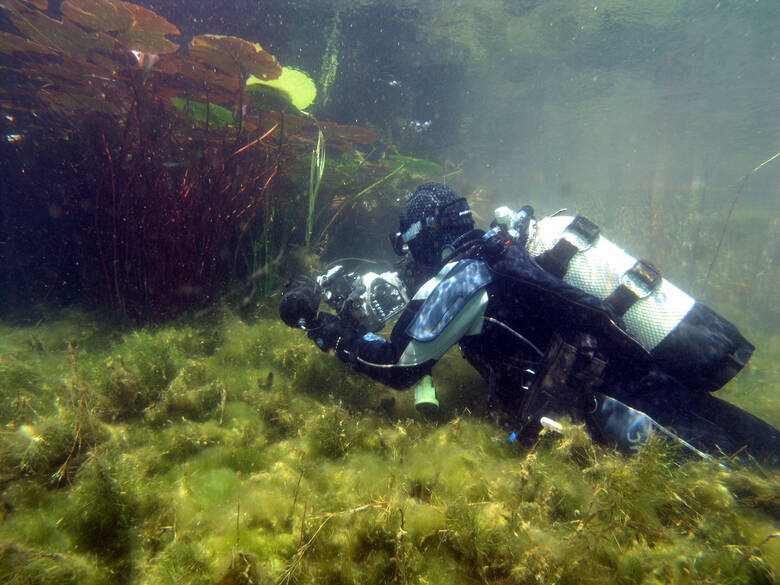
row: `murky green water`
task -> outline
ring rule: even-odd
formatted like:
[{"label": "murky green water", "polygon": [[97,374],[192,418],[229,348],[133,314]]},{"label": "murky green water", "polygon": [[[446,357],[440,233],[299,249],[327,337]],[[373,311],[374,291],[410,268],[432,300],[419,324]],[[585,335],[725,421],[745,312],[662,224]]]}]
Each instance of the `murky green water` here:
[{"label": "murky green water", "polygon": [[[71,3],[80,10],[9,1],[0,12],[3,37],[0,47],[0,130],[0,409],[0,581],[7,583],[220,583],[774,583],[780,572],[780,474],[752,463],[691,461],[661,442],[630,459],[595,443],[575,424],[528,444],[511,443],[486,413],[485,384],[454,350],[433,370],[442,409],[434,420],[417,414],[410,398],[353,373],[277,319],[279,286],[294,273],[317,270],[341,256],[393,259],[387,242],[405,195],[423,180],[444,180],[469,199],[484,228],[497,205],[532,204],[540,215],[565,207],[595,220],[612,241],[658,265],[669,279],[735,323],[758,348],[744,372],[717,394],[780,427],[780,311],[778,287],[780,152],[780,5],[775,2],[624,1],[334,2],[209,2],[143,3],[180,29],[170,40],[185,48],[195,34],[228,34],[262,45],[283,66],[302,70],[317,87],[317,99],[305,109],[324,129],[323,178],[309,213],[319,126],[277,94],[247,104],[226,78],[204,73],[189,78],[172,52],[146,70],[127,53],[131,43],[162,42],[147,12],[144,37],[119,32],[123,6],[113,0]],[[189,111],[165,100],[183,90],[195,104]],[[98,25],[121,47],[109,50],[95,40]],[[201,65],[222,58],[202,50]]]}]

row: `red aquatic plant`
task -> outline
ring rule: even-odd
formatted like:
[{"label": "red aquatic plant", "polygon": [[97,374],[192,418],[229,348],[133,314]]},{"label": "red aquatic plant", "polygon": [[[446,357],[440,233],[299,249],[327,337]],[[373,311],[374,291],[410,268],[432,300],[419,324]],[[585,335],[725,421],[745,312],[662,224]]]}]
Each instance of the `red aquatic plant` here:
[{"label": "red aquatic plant", "polygon": [[[0,53],[5,55],[0,98],[8,137],[1,155],[5,178],[2,218],[7,257],[13,256],[16,273],[5,270],[4,281],[30,279],[23,266],[49,264],[47,283],[28,287],[33,293],[61,286],[63,272],[77,280],[81,293],[110,307],[121,315],[139,319],[168,317],[212,301],[229,284],[241,236],[256,221],[271,221],[260,206],[273,182],[309,152],[318,132],[315,122],[281,113],[253,109],[244,91],[248,75],[272,80],[281,74],[279,62],[259,45],[238,38],[215,35],[196,36],[184,52],[174,41],[179,29],[149,9],[118,0],[66,0],[61,7],[62,19],[48,17],[46,1],[3,0],[2,6],[15,31],[0,32]],[[349,148],[353,142],[366,143],[376,140],[368,130],[322,123],[331,146]],[[36,252],[28,233],[46,225]],[[28,213],[31,199],[37,209],[58,209],[58,213]]]}]

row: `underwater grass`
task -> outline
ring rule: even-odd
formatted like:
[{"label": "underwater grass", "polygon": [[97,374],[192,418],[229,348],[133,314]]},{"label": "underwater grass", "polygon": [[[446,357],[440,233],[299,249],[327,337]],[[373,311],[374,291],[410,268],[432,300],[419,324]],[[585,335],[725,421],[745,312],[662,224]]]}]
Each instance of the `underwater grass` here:
[{"label": "underwater grass", "polygon": [[[247,322],[227,311],[153,328],[117,332],[73,311],[29,330],[2,325],[3,440],[0,452],[0,583],[188,583],[192,584],[273,583],[774,583],[780,566],[779,506],[780,473],[733,463],[728,471],[706,461],[687,460],[666,443],[653,443],[631,459],[593,443],[582,427],[566,423],[562,434],[543,433],[534,444],[513,443],[479,411],[480,384],[470,369],[454,352],[433,373],[444,407],[437,421],[424,419],[413,410],[410,393],[393,393],[353,372],[271,317]],[[744,405],[759,404],[770,421],[778,413],[777,401],[762,380],[776,384],[772,361],[759,359],[728,391]]]}]

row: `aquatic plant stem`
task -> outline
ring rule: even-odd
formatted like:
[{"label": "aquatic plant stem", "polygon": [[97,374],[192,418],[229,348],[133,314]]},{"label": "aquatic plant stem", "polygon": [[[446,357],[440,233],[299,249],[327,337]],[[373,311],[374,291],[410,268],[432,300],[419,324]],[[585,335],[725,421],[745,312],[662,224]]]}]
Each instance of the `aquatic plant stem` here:
[{"label": "aquatic plant stem", "polygon": [[237,497],[236,506],[236,534],[235,545],[236,547],[240,546],[240,501]]},{"label": "aquatic plant stem", "polygon": [[330,90],[339,68],[340,36],[341,27],[340,12],[338,9],[333,17],[331,29],[328,39],[325,52],[322,59],[320,85],[323,97],[322,101],[322,105],[328,105]]},{"label": "aquatic plant stem", "polygon": [[716,262],[723,242],[726,234],[729,222],[735,208],[737,202],[748,180],[752,176],[763,167],[780,157],[780,151],[757,166],[743,178],[737,191],[731,203],[714,255],[707,272],[705,279],[703,288],[706,290],[714,266]]},{"label": "aquatic plant stem", "polygon": [[[68,480],[71,464],[75,456],[81,451],[83,436],[81,425],[82,419],[85,418],[86,408],[86,402],[84,394],[78,381],[78,374],[75,353],[72,343],[68,343],[68,348],[72,377],[70,382],[71,400],[71,406],[76,409],[77,413],[76,421],[74,423],[74,438],[72,446],[65,461],[60,466],[51,478],[55,485],[59,486],[63,480]],[[76,396],[76,390],[78,384],[78,396]]]},{"label": "aquatic plant stem", "polygon": [[264,214],[265,222],[263,234],[263,252],[264,272],[262,293],[264,297],[269,293],[273,283],[272,259],[273,237],[274,234],[271,228],[275,222],[276,209],[273,204],[271,195],[265,198],[265,212]]},{"label": "aquatic plant stem", "polygon": [[309,192],[308,210],[305,237],[305,247],[309,249],[313,226],[314,212],[317,196],[324,171],[325,159],[324,136],[321,129],[318,127],[318,137],[316,146],[312,154],[312,159],[310,169]]},{"label": "aquatic plant stem", "polygon": [[[295,575],[307,551],[312,545],[321,531],[332,518],[342,515],[350,514],[376,508],[388,508],[389,503],[385,501],[379,501],[336,512],[326,513],[321,523],[309,539],[299,547],[292,560],[279,581],[280,585],[294,581]],[[323,517],[318,515],[311,518]],[[301,530],[301,535],[303,538],[303,530]]]},{"label": "aquatic plant stem", "polygon": [[[257,139],[252,141],[235,151],[231,156],[231,158],[245,151],[262,142],[272,134],[278,128],[280,129],[279,138],[279,142],[276,151],[276,158],[273,170],[262,187],[259,195],[255,201],[259,202],[265,199],[267,191],[272,181],[277,175],[279,171],[283,148],[284,140],[284,116],[282,115],[281,122],[275,124],[270,130],[266,132]],[[228,282],[232,281],[236,270],[238,258],[240,252],[243,239],[251,226],[252,221],[245,221],[239,234],[235,249],[232,267],[228,278]],[[238,214],[241,215],[250,208],[246,207]],[[269,218],[265,217],[266,229],[269,222]]]},{"label": "aquatic plant stem", "polygon": [[304,468],[302,465],[300,472],[296,485],[293,501],[288,516],[291,519],[295,509],[297,502],[299,494],[301,483],[304,473]]},{"label": "aquatic plant stem", "polygon": [[259,143],[263,141],[275,131],[279,127],[279,123],[275,123],[274,126],[258,138],[252,141],[235,151],[231,156],[235,156],[245,151]]},{"label": "aquatic plant stem", "polygon": [[326,226],[320,234],[320,242],[324,238],[325,234],[343,210],[352,205],[360,198],[373,189],[390,178],[397,173],[405,168],[405,163],[404,163],[376,182],[362,190],[351,199],[342,205],[334,214]]}]

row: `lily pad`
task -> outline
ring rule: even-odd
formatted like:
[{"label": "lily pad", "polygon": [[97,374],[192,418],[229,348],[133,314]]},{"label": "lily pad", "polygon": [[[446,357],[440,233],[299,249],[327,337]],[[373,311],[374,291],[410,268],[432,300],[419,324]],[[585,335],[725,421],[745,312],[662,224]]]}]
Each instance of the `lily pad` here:
[{"label": "lily pad", "polygon": [[0,32],[0,52],[10,56],[19,53],[29,53],[47,55],[56,55],[56,52],[38,43],[10,33]]},{"label": "lily pad", "polygon": [[173,88],[177,88],[191,95],[201,93],[211,96],[208,101],[214,102],[231,101],[240,89],[239,79],[216,70],[215,68],[190,57],[182,57],[178,55],[167,55],[160,58],[159,62],[155,66],[155,71],[170,76],[165,84]]},{"label": "lily pad", "polygon": [[102,94],[104,84],[113,85],[116,81],[116,76],[110,71],[117,66],[107,57],[103,63],[100,55],[95,53],[98,57],[94,63],[85,63],[69,56],[62,56],[61,60],[40,63],[37,68],[37,73],[40,80],[45,82],[41,85],[53,84],[53,86],[46,88],[51,91],[58,91],[89,94]]},{"label": "lily pad", "polygon": [[63,16],[70,21],[86,29],[103,32],[118,32],[130,29],[133,25],[134,21],[133,13],[119,0],[66,0],[61,7]]},{"label": "lily pad", "polygon": [[281,75],[282,69],[275,57],[263,49],[259,44],[250,42],[236,37],[219,35],[200,35],[193,38],[189,51],[190,57],[212,66],[225,73],[245,79],[250,75],[254,75],[264,80],[275,79]]},{"label": "lily pad", "polygon": [[173,97],[171,101],[175,107],[197,120],[205,123],[208,119],[209,124],[222,125],[231,125],[233,122],[233,116],[231,111],[225,108],[215,104],[208,104],[177,97]]},{"label": "lily pad", "polygon": [[53,19],[40,12],[31,10],[21,3],[15,0],[3,0],[3,6],[7,11],[15,27],[32,41],[39,43],[56,51],[68,54],[85,54],[91,50],[110,52],[116,46],[116,40],[102,32],[87,32],[78,26],[67,20],[61,21]]},{"label": "lily pad", "polygon": [[119,41],[127,48],[155,54],[165,54],[174,52],[178,49],[178,45],[167,39],[165,35],[180,35],[179,29],[171,23],[151,10],[135,4],[124,2],[125,7],[132,13],[134,20],[132,27],[128,30],[120,31],[117,36]]},{"label": "lily pad", "polygon": [[252,74],[246,82],[247,90],[255,92],[260,91],[265,87],[269,87],[280,91],[293,106],[299,110],[303,110],[311,104],[315,99],[317,94],[316,85],[306,73],[293,68],[283,67],[281,76],[272,80],[264,80]]},{"label": "lily pad", "polygon": [[101,112],[109,114],[115,114],[116,110],[115,105],[104,99],[68,92],[52,92],[42,91],[40,95],[40,100],[53,110],[66,114],[77,112]]}]

